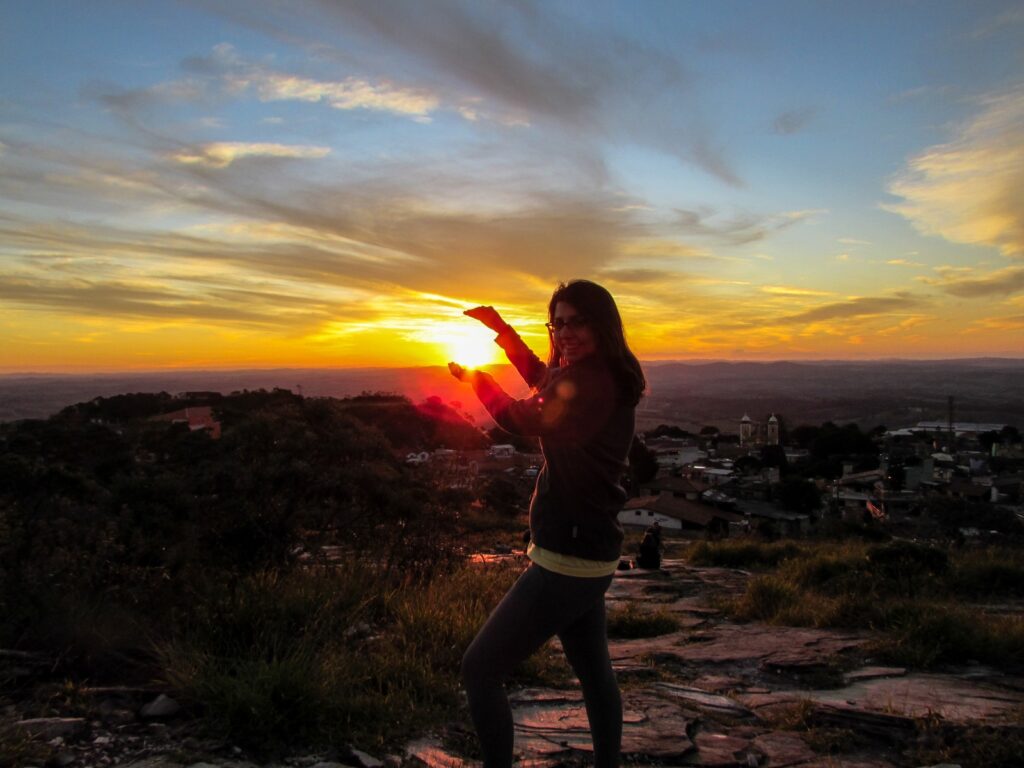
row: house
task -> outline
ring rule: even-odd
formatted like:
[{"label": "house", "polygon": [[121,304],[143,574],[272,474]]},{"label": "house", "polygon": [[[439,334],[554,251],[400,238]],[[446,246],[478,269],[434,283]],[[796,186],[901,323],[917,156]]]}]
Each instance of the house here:
[{"label": "house", "polygon": [[691,439],[664,437],[648,438],[644,445],[653,454],[659,467],[671,469],[687,465],[706,457],[706,453],[693,443]]},{"label": "house", "polygon": [[190,431],[205,430],[209,431],[211,439],[219,439],[221,435],[221,424],[213,417],[211,406],[199,406],[197,407],[189,407],[172,412],[155,416],[150,420],[157,421],[168,421],[173,424],[186,423]]},{"label": "house", "polygon": [[723,465],[728,463],[728,467],[720,466],[695,465],[690,472],[690,476],[698,479],[712,486],[724,484],[734,477],[734,472],[731,466],[731,462],[719,462]]},{"label": "house", "polygon": [[660,493],[668,493],[678,498],[683,498],[693,501],[698,501],[701,494],[709,488],[708,484],[696,479],[686,477],[660,476],[639,486],[643,494],[656,496]]},{"label": "house", "polygon": [[668,493],[661,493],[656,496],[637,497],[626,502],[618,517],[619,522],[625,526],[636,526],[645,528],[656,522],[665,530],[683,533],[728,536],[731,524],[743,524],[744,516],[735,513],[673,496]]},{"label": "house", "polygon": [[809,530],[810,515],[785,511],[778,508],[774,504],[752,500],[745,500],[737,503],[737,513],[742,513],[741,517],[748,520],[758,528],[769,528],[777,534],[786,536],[797,537],[803,535]]}]

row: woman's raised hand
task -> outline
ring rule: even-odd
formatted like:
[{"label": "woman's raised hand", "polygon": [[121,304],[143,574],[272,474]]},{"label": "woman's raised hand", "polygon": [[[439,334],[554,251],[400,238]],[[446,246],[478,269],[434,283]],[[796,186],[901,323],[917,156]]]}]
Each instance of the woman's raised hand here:
[{"label": "woman's raised hand", "polygon": [[479,306],[472,309],[467,310],[463,313],[467,316],[477,320],[490,329],[497,333],[501,333],[508,328],[508,324],[503,320],[498,312],[491,306]]},{"label": "woman's raised hand", "polygon": [[448,362],[448,368],[452,376],[461,382],[466,382],[469,378],[471,372],[470,370],[455,362]]}]

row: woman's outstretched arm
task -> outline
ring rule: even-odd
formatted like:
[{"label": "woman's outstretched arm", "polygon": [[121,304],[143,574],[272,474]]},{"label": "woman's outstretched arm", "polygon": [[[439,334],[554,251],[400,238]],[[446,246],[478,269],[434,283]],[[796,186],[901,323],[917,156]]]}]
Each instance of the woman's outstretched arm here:
[{"label": "woman's outstretched arm", "polygon": [[456,379],[470,384],[478,398],[500,427],[515,434],[541,437],[556,434],[583,440],[605,423],[614,404],[615,385],[606,371],[599,369],[584,371],[564,370],[530,398],[516,400],[506,393],[490,374],[483,371],[464,368],[456,363],[449,363],[449,370]]},{"label": "woman's outstretched arm", "polygon": [[529,348],[510,325],[503,320],[497,310],[490,306],[479,306],[464,312],[467,316],[477,320],[498,334],[495,340],[505,352],[507,357],[530,387],[537,388],[543,386],[548,372],[547,367]]}]

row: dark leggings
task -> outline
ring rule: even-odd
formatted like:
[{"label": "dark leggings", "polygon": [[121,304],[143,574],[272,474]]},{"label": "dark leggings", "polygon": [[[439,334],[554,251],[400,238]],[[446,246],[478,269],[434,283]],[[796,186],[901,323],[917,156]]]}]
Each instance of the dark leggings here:
[{"label": "dark leggings", "polygon": [[503,684],[513,668],[536,651],[552,636],[558,635],[568,660],[580,681],[593,740],[596,768],[614,768],[619,765],[622,724],[621,697],[608,654],[604,595],[613,577],[579,578],[556,574],[533,563],[520,577],[492,613],[467,650],[462,660],[462,677],[468,697],[471,716],[481,744],[484,768],[505,768],[512,765],[514,729],[511,710]]}]

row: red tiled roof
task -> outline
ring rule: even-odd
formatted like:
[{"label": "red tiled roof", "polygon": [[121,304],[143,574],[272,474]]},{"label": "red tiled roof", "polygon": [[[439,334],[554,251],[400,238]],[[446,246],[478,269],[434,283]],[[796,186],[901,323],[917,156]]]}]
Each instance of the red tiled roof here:
[{"label": "red tiled roof", "polygon": [[663,493],[658,496],[639,497],[628,501],[624,509],[647,509],[675,519],[705,527],[711,523],[715,518],[728,522],[738,522],[745,519],[742,515],[707,505],[671,496],[670,494]]}]

